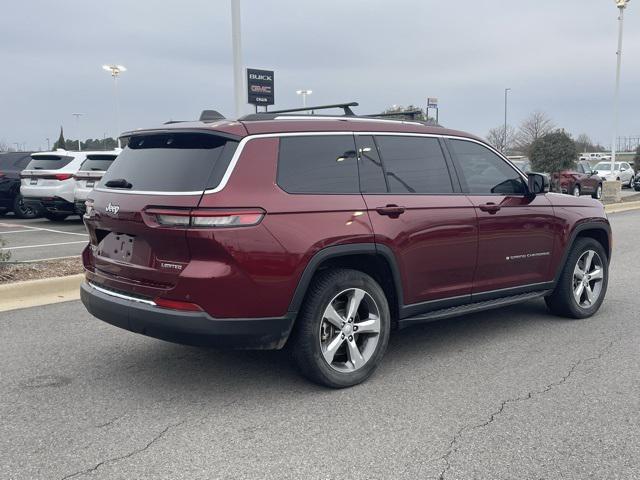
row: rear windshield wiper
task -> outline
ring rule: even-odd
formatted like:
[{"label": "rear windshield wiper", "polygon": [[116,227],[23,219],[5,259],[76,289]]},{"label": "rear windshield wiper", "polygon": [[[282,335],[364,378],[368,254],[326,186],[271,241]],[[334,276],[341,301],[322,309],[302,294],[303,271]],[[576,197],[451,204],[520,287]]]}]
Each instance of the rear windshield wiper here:
[{"label": "rear windshield wiper", "polygon": [[105,183],[105,186],[111,188],[119,188],[130,189],[132,188],[132,184],[127,181],[126,179],[120,178],[121,179],[116,179],[110,180]]}]

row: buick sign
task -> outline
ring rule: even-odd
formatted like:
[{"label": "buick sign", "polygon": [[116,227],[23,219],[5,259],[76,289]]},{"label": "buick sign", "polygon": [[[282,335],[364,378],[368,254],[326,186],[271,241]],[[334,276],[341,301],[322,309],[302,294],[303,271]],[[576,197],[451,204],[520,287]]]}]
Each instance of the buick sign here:
[{"label": "buick sign", "polygon": [[255,105],[274,105],[274,72],[272,71],[253,69],[247,68],[247,75],[248,97],[248,103]]}]

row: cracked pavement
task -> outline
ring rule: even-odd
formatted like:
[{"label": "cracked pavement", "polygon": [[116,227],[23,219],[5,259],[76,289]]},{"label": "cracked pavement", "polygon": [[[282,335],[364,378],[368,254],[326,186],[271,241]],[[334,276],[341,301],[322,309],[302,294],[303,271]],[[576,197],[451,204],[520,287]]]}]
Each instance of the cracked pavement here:
[{"label": "cracked pavement", "polygon": [[78,301],[0,314],[0,479],[149,479],[153,478],[216,479],[334,479],[631,479],[640,477],[640,342],[638,242],[640,211],[611,215],[615,249],[607,300],[597,316],[580,322],[549,316],[542,301],[420,326],[393,334],[383,365],[367,383],[348,390],[332,391],[311,385],[297,375],[284,352],[221,352],[170,344],[122,331],[91,318]]}]

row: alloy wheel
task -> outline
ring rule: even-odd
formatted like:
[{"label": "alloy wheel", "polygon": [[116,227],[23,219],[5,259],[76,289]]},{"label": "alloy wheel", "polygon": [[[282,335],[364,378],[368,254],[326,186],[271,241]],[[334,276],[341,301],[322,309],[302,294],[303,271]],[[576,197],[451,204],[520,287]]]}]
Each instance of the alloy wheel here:
[{"label": "alloy wheel", "polygon": [[573,190],[573,196],[578,197],[580,196],[580,188],[579,186],[575,186]]},{"label": "alloy wheel", "polygon": [[347,373],[355,372],[364,366],[374,354],[379,341],[381,328],[380,311],[372,296],[364,290],[357,288],[351,288],[338,293],[329,303],[324,311],[320,327],[319,340],[322,354],[325,360],[330,367],[340,372]]},{"label": "alloy wheel", "polygon": [[601,295],[604,276],[604,272],[603,263],[598,253],[593,250],[586,250],[579,258],[575,266],[573,276],[573,293],[576,303],[583,308],[590,308],[595,304]]},{"label": "alloy wheel", "polygon": [[602,185],[598,185],[596,192],[596,197],[597,199],[601,199],[602,195]]}]

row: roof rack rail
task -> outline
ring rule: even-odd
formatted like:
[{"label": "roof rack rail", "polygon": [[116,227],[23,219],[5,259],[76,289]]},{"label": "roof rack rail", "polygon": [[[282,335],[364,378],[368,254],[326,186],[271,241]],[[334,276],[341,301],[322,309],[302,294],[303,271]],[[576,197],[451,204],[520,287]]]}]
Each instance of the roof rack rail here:
[{"label": "roof rack rail", "polygon": [[422,110],[418,109],[410,110],[394,112],[381,112],[383,113],[364,115],[363,117],[375,118],[382,117],[409,117],[410,120],[415,120],[417,116],[423,114]]},{"label": "roof rack rail", "polygon": [[271,114],[275,114],[290,113],[308,111],[322,110],[336,108],[340,108],[344,110],[344,116],[355,116],[355,114],[350,107],[355,107],[359,105],[357,102],[350,102],[348,103],[343,103],[327,105],[314,106],[298,108],[270,111],[267,113]]}]

